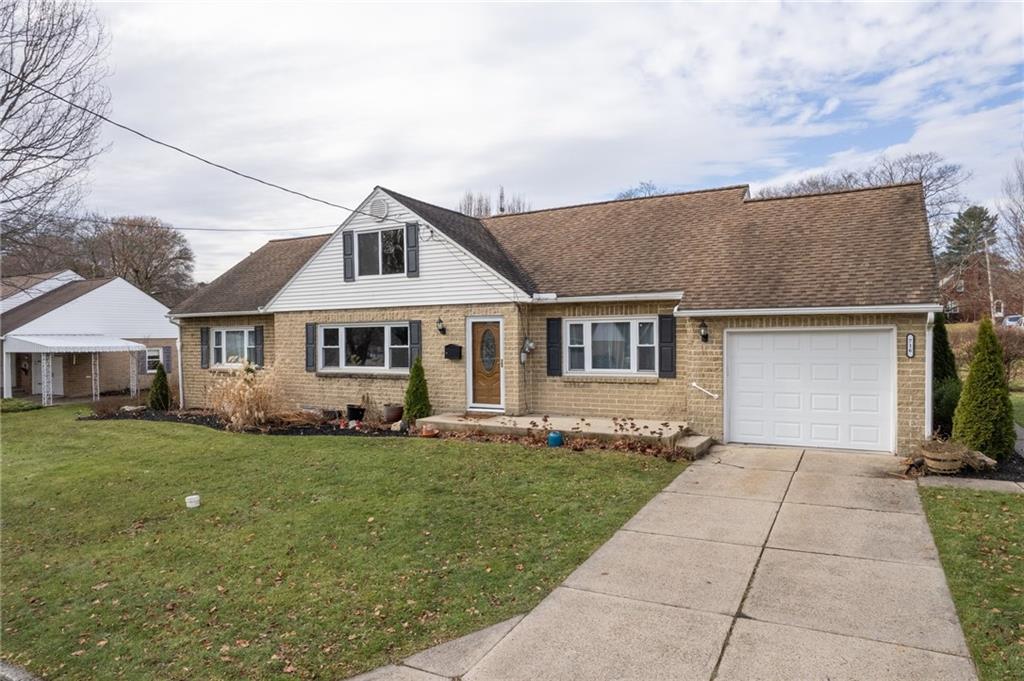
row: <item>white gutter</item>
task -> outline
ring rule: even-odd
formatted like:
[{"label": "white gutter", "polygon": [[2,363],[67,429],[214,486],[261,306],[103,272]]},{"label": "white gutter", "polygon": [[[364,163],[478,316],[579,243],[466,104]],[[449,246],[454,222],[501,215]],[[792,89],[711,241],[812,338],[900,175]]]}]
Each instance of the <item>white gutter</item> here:
[{"label": "white gutter", "polygon": [[678,317],[706,317],[812,315],[867,314],[903,313],[929,314],[941,311],[943,306],[936,304],[899,304],[893,305],[819,307],[763,308],[722,309],[681,309],[679,304],[674,309],[674,315]]},{"label": "white gutter", "polygon": [[177,357],[178,384],[179,402],[179,408],[185,410],[185,396],[184,373],[183,368],[184,360],[182,351],[181,334],[181,325],[172,318],[168,320],[178,328],[176,341]]},{"label": "white gutter", "polygon": [[925,351],[925,418],[924,437],[927,439],[931,438],[934,432],[933,415],[933,331],[935,319],[935,313],[929,311],[926,324]]},{"label": "white gutter", "polygon": [[269,314],[256,309],[250,311],[213,312],[199,313],[188,313],[174,314],[168,313],[166,316],[171,320],[175,319],[190,318],[217,317],[256,315]]},{"label": "white gutter", "polygon": [[530,302],[543,304],[562,303],[607,302],[618,302],[664,300],[679,300],[682,296],[682,291],[660,291],[656,292],[579,296],[567,296],[561,297],[554,293],[536,293],[532,295]]}]

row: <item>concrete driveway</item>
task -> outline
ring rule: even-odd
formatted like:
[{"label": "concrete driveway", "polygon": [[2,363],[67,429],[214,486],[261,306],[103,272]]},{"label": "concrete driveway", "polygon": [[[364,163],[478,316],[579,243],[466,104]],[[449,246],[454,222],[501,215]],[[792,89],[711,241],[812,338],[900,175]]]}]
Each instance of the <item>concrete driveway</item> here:
[{"label": "concrete driveway", "polygon": [[690,466],[528,615],[493,628],[475,647],[465,639],[445,645],[462,656],[454,661],[443,646],[367,676],[376,679],[434,679],[460,677],[470,681],[718,679],[829,679],[970,680],[976,676],[914,484],[889,476],[898,466],[893,456],[812,450],[727,446],[714,448],[706,458]]}]

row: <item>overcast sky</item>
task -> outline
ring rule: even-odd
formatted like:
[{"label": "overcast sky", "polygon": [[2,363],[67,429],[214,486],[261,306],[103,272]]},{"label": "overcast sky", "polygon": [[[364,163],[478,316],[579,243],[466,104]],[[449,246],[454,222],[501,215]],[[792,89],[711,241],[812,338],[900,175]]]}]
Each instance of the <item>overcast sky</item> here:
[{"label": "overcast sky", "polygon": [[[99,11],[110,31],[112,118],[228,165],[346,206],[355,206],[378,184],[454,209],[465,189],[524,193],[535,208],[606,199],[643,179],[677,190],[790,179],[812,170],[860,163],[882,152],[937,151],[975,173],[966,191],[976,201],[992,203],[1024,139],[1024,4],[761,5],[286,5],[206,2],[193,4],[102,4]],[[244,234],[190,232],[200,281],[212,279],[269,238],[325,232],[346,214],[236,178],[110,128],[110,149],[93,165],[88,206],[105,214],[151,214],[180,227],[312,229]]]}]

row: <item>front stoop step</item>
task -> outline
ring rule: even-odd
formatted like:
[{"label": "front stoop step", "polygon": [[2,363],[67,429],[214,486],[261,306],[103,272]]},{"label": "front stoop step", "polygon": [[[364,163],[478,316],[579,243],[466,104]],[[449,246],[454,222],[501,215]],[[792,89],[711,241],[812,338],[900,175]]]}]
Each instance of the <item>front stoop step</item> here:
[{"label": "front stoop step", "polygon": [[686,458],[693,460],[703,457],[714,443],[713,438],[706,436],[694,434],[688,434],[676,439],[675,448],[682,451],[686,454]]}]

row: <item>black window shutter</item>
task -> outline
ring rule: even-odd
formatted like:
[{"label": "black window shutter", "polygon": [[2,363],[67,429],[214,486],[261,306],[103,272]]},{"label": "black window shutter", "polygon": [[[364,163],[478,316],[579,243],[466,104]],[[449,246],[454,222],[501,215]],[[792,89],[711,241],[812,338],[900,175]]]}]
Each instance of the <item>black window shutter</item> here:
[{"label": "black window shutter", "polygon": [[256,325],[253,332],[254,342],[254,364],[261,367],[264,365],[264,327],[261,325]]},{"label": "black window shutter", "polygon": [[141,375],[147,373],[147,350],[142,350],[137,353],[137,363],[138,373]]},{"label": "black window shutter", "polygon": [[676,318],[672,315],[659,315],[658,362],[658,376],[664,378],[676,378]]},{"label": "black window shutter", "polygon": [[165,372],[169,374],[173,371],[172,362],[172,346],[162,346],[161,351],[161,361],[164,366]]},{"label": "black window shutter", "polygon": [[410,368],[417,357],[422,357],[422,330],[421,321],[415,320],[409,322],[409,340]]},{"label": "black window shutter", "polygon": [[419,256],[418,233],[418,223],[407,223],[405,235],[406,257],[406,271],[407,277],[419,277]]},{"label": "black window shutter", "polygon": [[310,372],[315,371],[317,365],[316,358],[317,338],[316,340],[317,330],[317,323],[307,323],[305,326],[305,347],[306,351],[305,364],[305,371]]},{"label": "black window shutter", "polygon": [[209,327],[200,327],[200,351],[201,355],[200,360],[200,367],[205,369],[210,367],[210,331]]},{"label": "black window shutter", "polygon": [[561,340],[562,332],[562,318],[547,318],[546,322],[547,376],[562,376],[562,344]]},{"label": "black window shutter", "polygon": [[342,233],[343,249],[343,265],[344,281],[355,281],[354,247],[354,236],[352,232],[347,231]]}]

